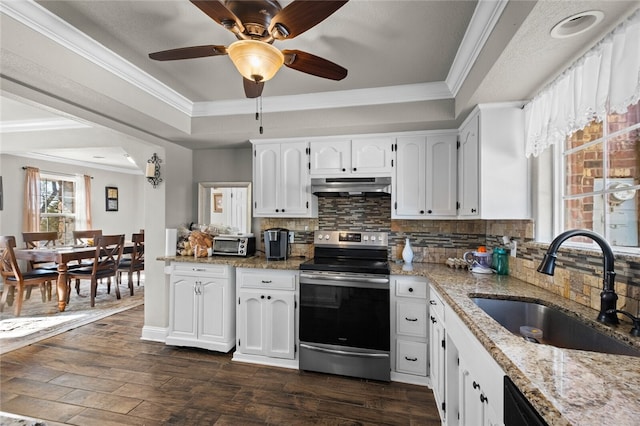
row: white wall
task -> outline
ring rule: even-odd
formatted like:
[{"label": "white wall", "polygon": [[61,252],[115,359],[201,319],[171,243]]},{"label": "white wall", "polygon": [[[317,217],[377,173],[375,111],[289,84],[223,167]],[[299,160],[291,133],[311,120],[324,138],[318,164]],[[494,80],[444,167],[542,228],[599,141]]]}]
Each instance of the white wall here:
[{"label": "white wall", "polygon": [[[2,154],[0,158],[0,173],[3,177],[4,193],[4,209],[0,213],[0,235],[15,235],[19,246],[23,245],[21,235],[23,228],[22,217],[25,174],[24,166],[32,166],[43,170],[68,174],[87,174],[93,177],[91,184],[91,202],[93,229],[103,229],[103,234],[125,234],[126,238],[130,240],[132,232],[137,232],[144,227],[144,209],[143,186],[145,182],[143,176],[64,164],[10,155]],[[119,207],[117,212],[105,210],[105,186],[116,186],[119,191]]]}]

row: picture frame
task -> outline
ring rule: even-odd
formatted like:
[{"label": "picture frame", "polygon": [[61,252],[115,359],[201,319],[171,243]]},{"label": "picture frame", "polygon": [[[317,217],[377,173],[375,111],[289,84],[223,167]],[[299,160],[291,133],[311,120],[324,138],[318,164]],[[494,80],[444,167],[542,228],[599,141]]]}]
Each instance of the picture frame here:
[{"label": "picture frame", "polygon": [[213,194],[213,212],[216,213],[222,213],[223,211],[222,206],[223,200],[223,196],[222,192],[217,194]]},{"label": "picture frame", "polygon": [[118,211],[118,187],[105,186],[105,211]]}]

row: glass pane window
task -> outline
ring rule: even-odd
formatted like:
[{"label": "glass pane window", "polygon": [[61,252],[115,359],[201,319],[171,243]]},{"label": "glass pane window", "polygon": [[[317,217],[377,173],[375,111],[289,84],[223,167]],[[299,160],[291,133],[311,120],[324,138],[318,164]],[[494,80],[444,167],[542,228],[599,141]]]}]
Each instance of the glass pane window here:
[{"label": "glass pane window", "polygon": [[76,190],[76,186],[74,181],[65,178],[45,175],[41,175],[40,184],[40,231],[56,231],[62,244],[73,244],[73,231],[75,227],[76,203],[75,204]]},{"label": "glass pane window", "polygon": [[[640,158],[640,104],[632,105],[625,114],[609,114],[603,122],[593,122],[583,129],[568,137],[564,146],[563,159],[563,178],[562,213],[564,230],[580,228],[591,230],[603,235],[613,246],[639,248],[639,228]],[[585,239],[585,243],[593,244]]]}]

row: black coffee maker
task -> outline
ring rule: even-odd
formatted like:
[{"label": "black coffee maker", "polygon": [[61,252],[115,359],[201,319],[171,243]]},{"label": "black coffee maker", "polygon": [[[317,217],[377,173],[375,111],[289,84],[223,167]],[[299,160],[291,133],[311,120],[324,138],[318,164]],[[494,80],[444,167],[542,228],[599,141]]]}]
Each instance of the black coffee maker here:
[{"label": "black coffee maker", "polygon": [[264,236],[265,254],[267,260],[287,260],[289,249],[288,235],[289,233],[288,229],[280,228],[272,228],[264,231]]}]

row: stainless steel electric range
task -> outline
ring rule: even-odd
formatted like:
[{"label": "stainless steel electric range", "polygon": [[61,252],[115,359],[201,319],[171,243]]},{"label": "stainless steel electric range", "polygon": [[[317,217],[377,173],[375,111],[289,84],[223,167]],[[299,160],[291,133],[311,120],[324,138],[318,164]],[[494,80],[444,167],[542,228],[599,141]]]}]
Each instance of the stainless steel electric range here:
[{"label": "stainless steel electric range", "polygon": [[390,294],[387,232],[316,231],[314,236],[315,250],[314,258],[300,265],[300,369],[386,381],[390,381]]}]

